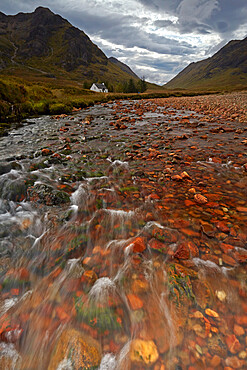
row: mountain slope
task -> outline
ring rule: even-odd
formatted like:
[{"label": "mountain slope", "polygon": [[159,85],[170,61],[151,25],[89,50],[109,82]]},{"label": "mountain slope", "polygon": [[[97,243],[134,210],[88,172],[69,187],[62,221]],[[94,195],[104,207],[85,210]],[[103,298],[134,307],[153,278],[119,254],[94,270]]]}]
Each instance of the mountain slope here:
[{"label": "mountain slope", "polygon": [[109,61],[113,63],[119,67],[120,67],[121,70],[127,73],[131,76],[135,78],[139,78],[131,69],[129,66],[124,63],[123,63],[117,59],[113,57],[111,57],[110,56]]},{"label": "mountain slope", "polygon": [[127,70],[121,69],[116,63],[112,63],[98,47],[94,44],[84,32],[73,26],[66,20],[60,16],[53,13],[47,8],[39,7],[32,13],[20,13],[11,17],[0,12],[0,67],[1,73],[22,74],[24,69],[26,74],[39,75],[58,78],[63,77],[69,79],[75,79],[82,82],[86,80],[91,81],[107,81],[114,83],[128,79],[133,75]]},{"label": "mountain slope", "polygon": [[194,63],[192,63],[188,66],[164,86],[168,88],[184,88],[188,89],[195,88],[206,88],[210,89],[219,88],[223,89],[226,88],[236,88],[247,87],[247,37],[243,41],[235,40],[231,41],[210,58]]}]

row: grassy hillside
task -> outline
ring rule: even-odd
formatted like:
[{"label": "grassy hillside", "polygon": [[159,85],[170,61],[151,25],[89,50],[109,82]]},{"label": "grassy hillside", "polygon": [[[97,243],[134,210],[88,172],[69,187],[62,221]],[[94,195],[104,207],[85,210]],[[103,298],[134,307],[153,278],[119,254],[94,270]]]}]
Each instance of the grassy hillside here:
[{"label": "grassy hillside", "polygon": [[120,68],[118,64],[111,62],[99,48],[94,44],[84,32],[73,26],[66,20],[60,16],[53,13],[47,8],[39,7],[32,13],[20,13],[10,17],[0,12],[0,68],[1,74],[31,79],[34,77],[47,77],[51,79],[58,79],[75,80],[82,83],[103,82],[110,84],[114,86],[129,79],[131,77],[138,80],[131,70]]},{"label": "grassy hillside", "polygon": [[200,61],[196,63],[192,63],[182,71],[174,78],[165,85],[166,88],[205,89],[212,90],[227,90],[229,91],[247,88],[247,37],[244,40],[240,41],[235,40],[230,42],[213,56],[205,60]]},{"label": "grassy hillside", "polygon": [[6,121],[19,120],[29,115],[50,114],[66,113],[71,112],[73,107],[84,107],[102,99],[104,94],[93,93],[89,90],[86,90],[81,86],[68,80],[63,80],[59,83],[57,80],[55,85],[53,81],[38,81],[34,82],[14,77],[4,76],[0,76],[0,121]]},{"label": "grassy hillside", "polygon": [[72,112],[74,108],[84,108],[98,102],[106,102],[115,99],[136,99],[191,95],[198,95],[198,92],[185,90],[186,91],[167,90],[152,84],[148,84],[148,88],[146,92],[141,94],[137,93],[132,94],[114,93],[96,93],[82,87],[84,85],[74,81],[63,79],[59,80],[41,76],[30,78],[30,73],[24,78],[20,78],[13,76],[0,76],[0,135],[10,128],[12,122],[19,122],[24,118],[46,114],[56,115],[64,113],[68,114]]}]

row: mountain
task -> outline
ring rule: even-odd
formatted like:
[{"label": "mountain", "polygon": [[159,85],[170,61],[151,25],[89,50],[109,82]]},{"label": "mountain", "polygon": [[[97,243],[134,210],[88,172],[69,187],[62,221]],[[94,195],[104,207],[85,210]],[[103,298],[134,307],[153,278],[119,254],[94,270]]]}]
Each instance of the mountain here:
[{"label": "mountain", "polygon": [[127,73],[131,76],[138,79],[140,78],[133,72],[129,66],[123,63],[117,59],[113,57],[111,57],[110,56],[109,61],[113,63],[119,67],[120,67],[121,70]]},{"label": "mountain", "polygon": [[83,82],[86,81],[105,81],[113,84],[127,80],[131,77],[139,78],[130,70],[128,66],[121,68],[122,63],[114,60],[108,59],[104,53],[94,44],[84,32],[73,26],[65,19],[49,10],[49,8],[39,7],[32,13],[19,13],[13,16],[6,15],[0,12],[0,74],[6,74],[28,76],[28,75],[52,78],[57,78],[61,77],[75,80]]},{"label": "mountain", "polygon": [[227,88],[234,89],[247,87],[247,38],[240,40],[235,40],[231,41],[211,57],[206,59],[189,65],[165,85],[166,88],[174,89],[174,88],[197,89],[222,89]]}]

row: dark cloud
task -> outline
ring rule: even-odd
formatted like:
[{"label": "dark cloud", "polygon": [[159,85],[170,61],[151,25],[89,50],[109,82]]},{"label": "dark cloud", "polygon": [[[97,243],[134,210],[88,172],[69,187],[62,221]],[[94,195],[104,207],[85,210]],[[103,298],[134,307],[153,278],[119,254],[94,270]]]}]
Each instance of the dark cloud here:
[{"label": "dark cloud", "polygon": [[241,25],[246,25],[247,13],[247,4],[246,0],[234,0],[236,1],[228,0],[219,0],[220,10],[217,14],[213,14],[210,20],[212,26],[214,31],[218,32],[223,37],[231,36],[234,31],[238,30]]},{"label": "dark cloud", "polygon": [[49,7],[53,12],[57,8],[56,3],[54,7],[53,4],[57,2],[53,1],[49,1],[45,0],[46,1],[32,0],[1,0],[1,6],[0,4],[1,9],[0,9],[3,13],[10,14],[14,15],[20,12],[32,12],[39,6]]},{"label": "dark cloud", "polygon": [[[87,12],[85,12],[79,15],[71,11],[68,15],[73,24],[79,25],[80,24],[85,32],[95,37],[99,37],[103,40],[119,45],[123,45],[126,48],[131,48],[136,47],[161,54],[178,55],[182,54],[187,55],[193,51],[193,47],[188,43],[175,40],[160,36],[154,33],[146,32],[141,26],[142,23],[146,22],[146,18],[139,18],[135,16],[122,16],[114,14],[107,17],[97,15],[93,15]],[[138,24],[140,25],[133,26],[133,24]]]},{"label": "dark cloud", "polygon": [[158,60],[154,58],[146,57],[144,57],[139,60],[139,63],[143,66],[148,67],[146,68],[151,67],[160,70],[164,73],[174,73],[174,71],[179,70],[181,67],[181,63],[179,62],[172,61]]},{"label": "dark cloud", "polygon": [[145,74],[150,80],[163,83],[171,78],[189,63],[212,55],[229,41],[238,35],[240,28],[242,36],[247,17],[247,0],[127,0],[123,1],[117,0],[109,0],[105,2],[99,0],[1,0],[0,10],[7,14],[16,14],[20,12],[33,12],[37,6],[48,7],[55,13],[60,15],[72,24],[82,30],[109,56],[114,56],[126,63],[139,75]]},{"label": "dark cloud", "polygon": [[137,0],[138,2],[147,7],[158,12],[163,11],[169,12],[170,13],[174,15],[176,15],[176,10],[182,0]]},{"label": "dark cloud", "polygon": [[153,22],[155,23],[153,23],[155,27],[160,28],[168,28],[177,29],[177,27],[176,23],[173,22],[169,20],[165,19],[163,20],[158,20]]},{"label": "dark cloud", "polygon": [[[205,34],[209,32],[216,32],[223,37],[228,34],[239,29],[240,26],[246,24],[247,14],[247,4],[246,0],[177,0],[136,0],[146,7],[161,14],[163,12],[168,15],[177,17],[176,29],[181,33],[193,33]],[[170,23],[169,26],[173,26]]]},{"label": "dark cloud", "polygon": [[209,34],[212,30],[212,28],[206,24],[199,23],[195,21],[189,23],[185,22],[182,24],[168,20],[164,19],[166,20],[158,20],[154,22],[154,26],[161,29],[166,29],[171,30],[175,32],[182,33],[187,33],[187,34],[191,33],[195,33],[204,35]]}]

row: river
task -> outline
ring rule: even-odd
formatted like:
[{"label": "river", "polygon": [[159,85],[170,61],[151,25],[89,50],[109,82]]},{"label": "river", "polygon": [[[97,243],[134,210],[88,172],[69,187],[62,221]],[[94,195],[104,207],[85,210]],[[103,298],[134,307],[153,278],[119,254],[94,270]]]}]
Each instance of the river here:
[{"label": "river", "polygon": [[[247,365],[247,270],[247,195],[246,123],[237,116],[225,116],[226,104],[224,97],[194,98],[108,102],[83,110],[76,110],[72,115],[48,116],[29,119],[0,139],[0,369],[133,369],[173,370],[186,369],[245,369]],[[219,104],[216,112],[210,105],[214,99]],[[208,112],[201,108],[202,104],[208,104]]]}]

